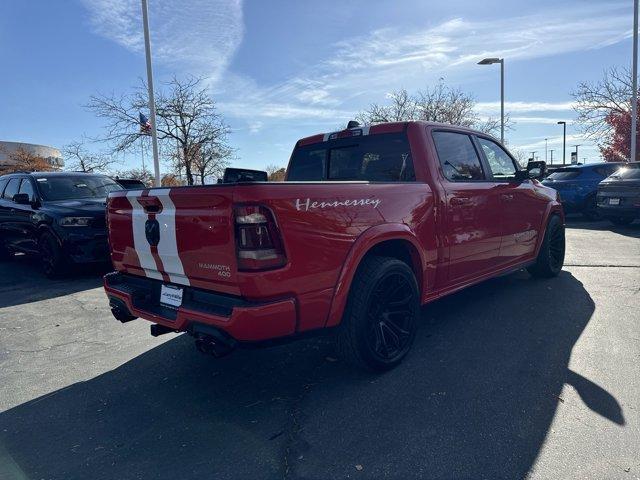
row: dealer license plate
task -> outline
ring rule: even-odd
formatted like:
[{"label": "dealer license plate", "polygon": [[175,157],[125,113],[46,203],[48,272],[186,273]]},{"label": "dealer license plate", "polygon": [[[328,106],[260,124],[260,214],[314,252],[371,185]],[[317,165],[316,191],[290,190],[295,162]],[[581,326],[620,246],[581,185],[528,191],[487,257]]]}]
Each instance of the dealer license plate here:
[{"label": "dealer license plate", "polygon": [[618,198],[610,198],[609,201],[609,205],[619,205],[620,203],[620,199]]},{"label": "dealer license plate", "polygon": [[162,285],[161,288],[160,299],[160,303],[172,307],[177,307],[181,306],[183,295],[183,290],[182,288],[169,285]]}]

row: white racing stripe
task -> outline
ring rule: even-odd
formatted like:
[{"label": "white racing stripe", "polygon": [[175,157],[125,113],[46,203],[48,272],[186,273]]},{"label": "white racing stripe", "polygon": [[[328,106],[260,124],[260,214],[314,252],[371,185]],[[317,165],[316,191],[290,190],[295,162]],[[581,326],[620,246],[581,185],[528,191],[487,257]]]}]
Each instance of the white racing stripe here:
[{"label": "white racing stripe", "polygon": [[127,198],[132,208],[131,214],[132,216],[132,226],[134,242],[134,247],[139,259],[140,265],[147,277],[162,280],[162,274],[157,271],[155,261],[151,252],[149,243],[146,238],[145,229],[145,223],[148,217],[141,204],[137,201],[136,197],[140,196],[142,192],[138,191],[131,191],[126,194]]},{"label": "white racing stripe", "polygon": [[176,211],[175,206],[169,196],[170,189],[159,189],[150,192],[151,196],[155,196],[161,201],[163,206],[161,212],[154,216],[160,225],[160,240],[157,246],[158,254],[162,261],[165,271],[169,276],[171,282],[189,286],[190,284],[189,279],[185,276],[183,265],[180,258],[177,246],[176,227],[175,221]]}]

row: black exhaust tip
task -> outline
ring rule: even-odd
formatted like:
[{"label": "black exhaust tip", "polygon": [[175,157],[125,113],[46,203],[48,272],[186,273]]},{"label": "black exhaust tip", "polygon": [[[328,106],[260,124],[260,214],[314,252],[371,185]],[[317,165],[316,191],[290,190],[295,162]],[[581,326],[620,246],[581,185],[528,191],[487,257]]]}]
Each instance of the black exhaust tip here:
[{"label": "black exhaust tip", "polygon": [[114,317],[122,323],[125,323],[137,319],[137,317],[132,315],[129,311],[125,303],[119,299],[110,297],[109,302],[111,308],[111,312]]},{"label": "black exhaust tip", "polygon": [[231,353],[235,348],[237,344],[236,340],[212,326],[195,323],[190,326],[189,332],[195,339],[196,348],[201,352],[219,358],[223,357]]}]

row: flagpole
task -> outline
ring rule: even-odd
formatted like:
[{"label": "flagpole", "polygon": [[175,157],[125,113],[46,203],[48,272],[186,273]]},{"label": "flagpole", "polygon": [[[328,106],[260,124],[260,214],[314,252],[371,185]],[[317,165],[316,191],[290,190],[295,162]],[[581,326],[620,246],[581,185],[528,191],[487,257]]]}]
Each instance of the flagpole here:
[{"label": "flagpole", "polygon": [[142,0],[142,10],[144,34],[146,61],[147,78],[151,127],[155,181],[155,186],[158,187],[161,185],[158,153],[158,148],[156,126],[156,115],[154,94],[152,66],[151,61],[151,52],[148,19],[148,15],[147,0]]},{"label": "flagpole", "polygon": [[637,96],[638,90],[637,81],[638,59],[638,12],[639,4],[638,0],[634,0],[634,14],[633,39],[632,78],[631,132],[630,159],[631,163],[637,161],[636,148],[637,150],[637,105],[638,101]]}]

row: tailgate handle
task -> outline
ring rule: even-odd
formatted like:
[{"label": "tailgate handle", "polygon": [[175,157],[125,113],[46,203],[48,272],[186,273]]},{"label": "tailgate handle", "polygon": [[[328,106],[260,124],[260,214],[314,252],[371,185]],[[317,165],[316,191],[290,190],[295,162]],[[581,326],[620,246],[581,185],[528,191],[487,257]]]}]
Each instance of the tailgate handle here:
[{"label": "tailgate handle", "polygon": [[140,197],[136,200],[142,205],[145,212],[150,213],[159,213],[162,209],[162,204],[157,197]]}]

